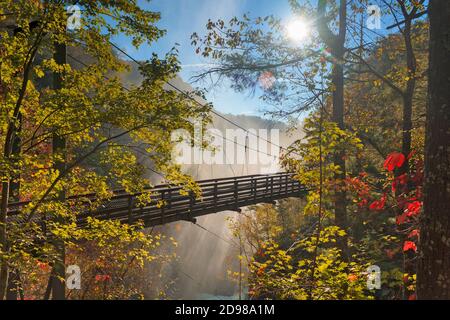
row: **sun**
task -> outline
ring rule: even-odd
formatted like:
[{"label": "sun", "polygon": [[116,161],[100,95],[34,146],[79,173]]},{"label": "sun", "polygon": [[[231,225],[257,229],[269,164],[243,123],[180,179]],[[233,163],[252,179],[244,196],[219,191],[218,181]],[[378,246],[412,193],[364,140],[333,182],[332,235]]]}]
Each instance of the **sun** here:
[{"label": "sun", "polygon": [[286,33],[288,38],[292,40],[292,41],[299,42],[306,39],[309,35],[311,30],[309,23],[304,19],[299,17],[299,18],[292,19],[287,25],[286,28]]}]

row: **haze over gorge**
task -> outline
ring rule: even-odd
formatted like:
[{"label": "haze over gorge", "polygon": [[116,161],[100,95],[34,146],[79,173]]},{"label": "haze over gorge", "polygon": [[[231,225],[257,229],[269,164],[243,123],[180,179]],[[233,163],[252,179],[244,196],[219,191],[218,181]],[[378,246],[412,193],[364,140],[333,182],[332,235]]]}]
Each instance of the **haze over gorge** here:
[{"label": "haze over gorge", "polygon": [[[164,269],[163,283],[158,284],[168,289],[169,298],[180,299],[237,299],[239,295],[239,286],[236,276],[229,275],[230,271],[235,272],[239,271],[239,249],[236,245],[238,241],[229,228],[230,220],[238,217],[238,213],[230,211],[225,211],[196,218],[200,227],[186,221],[180,221],[157,227],[154,231],[159,231],[168,236],[172,236],[178,243],[176,250],[177,259]],[[245,140],[234,139],[239,144],[233,144],[225,139],[222,147],[224,164],[206,164],[203,160],[201,164],[182,164],[183,171],[190,174],[197,180],[202,180],[256,174],[266,174],[275,173],[281,170],[278,164],[280,150],[269,143],[260,139],[255,139],[251,136]],[[294,129],[283,122],[263,118],[258,116],[238,114],[222,114],[229,120],[246,129],[253,129],[256,134],[262,129],[267,131],[267,140],[285,148],[295,141],[303,137],[303,133],[301,123]],[[215,114],[211,114],[212,118],[211,124],[207,128],[218,129],[226,138],[226,130],[240,130],[236,126]],[[129,62],[130,72],[119,75],[125,85],[136,85],[142,80],[135,64]],[[193,87],[178,77],[169,82],[185,92],[190,92]],[[270,158],[263,162],[257,160],[258,164],[249,164],[249,155],[252,151],[260,157]],[[161,177],[148,169],[147,173],[155,184],[161,183]],[[270,130],[278,130],[279,141],[270,141]],[[141,154],[136,154],[147,167],[152,168],[152,163]],[[234,160],[226,152],[227,142],[229,147],[234,148]],[[247,153],[243,164],[238,162],[238,153]],[[207,102],[198,96],[197,100],[201,103]],[[261,155],[254,150],[265,150]],[[168,90],[174,90],[170,86],[166,85]],[[252,144],[257,141],[260,146]],[[191,161],[194,163],[194,154]],[[211,138],[210,134],[205,139]]]}]

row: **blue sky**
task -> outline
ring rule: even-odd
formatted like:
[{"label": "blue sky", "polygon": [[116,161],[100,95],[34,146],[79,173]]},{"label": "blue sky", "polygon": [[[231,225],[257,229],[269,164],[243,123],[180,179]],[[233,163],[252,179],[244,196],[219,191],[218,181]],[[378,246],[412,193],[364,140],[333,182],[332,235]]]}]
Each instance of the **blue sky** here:
[{"label": "blue sky", "polygon": [[[118,37],[115,42],[134,57],[140,60],[148,59],[153,51],[163,56],[167,52],[177,43],[179,44],[179,58],[183,68],[180,76],[186,81],[199,69],[195,66],[207,62],[195,53],[190,41],[190,37],[193,32],[204,34],[206,21],[210,18],[214,20],[221,18],[227,20],[234,16],[240,16],[245,13],[251,13],[252,17],[268,15],[272,14],[282,18],[290,16],[290,8],[287,0],[153,0],[149,2],[140,0],[141,7],[161,13],[161,19],[157,26],[168,31],[167,35],[151,46],[142,46],[137,51],[126,37]],[[257,112],[264,108],[257,96],[251,97],[247,94],[234,92],[226,84],[207,94],[208,100],[212,102],[217,110],[228,113],[239,114],[262,114]]]},{"label": "blue sky", "polygon": [[[161,19],[157,25],[168,32],[165,36],[150,46],[144,45],[136,50],[131,44],[130,40],[123,36],[119,37],[113,40],[123,49],[138,60],[146,60],[151,56],[152,52],[156,52],[162,57],[178,42],[179,58],[183,68],[180,75],[185,81],[189,82],[191,76],[198,72],[198,66],[210,62],[195,53],[189,37],[195,32],[202,35],[206,32],[205,25],[209,18],[216,20],[220,18],[226,21],[235,16],[241,16],[247,12],[252,17],[273,15],[285,21],[290,21],[292,15],[288,0],[155,0],[149,1],[139,0],[139,5],[143,8],[161,13]],[[236,114],[261,115],[264,108],[263,102],[258,99],[258,94],[252,97],[245,93],[235,93],[225,82],[221,87],[215,89],[207,94],[208,100],[213,103],[216,109],[222,112]],[[392,18],[388,15],[383,15],[381,19],[381,29],[379,33],[384,34],[388,32],[385,27],[393,23]],[[369,33],[367,41],[373,41],[376,35]]]}]

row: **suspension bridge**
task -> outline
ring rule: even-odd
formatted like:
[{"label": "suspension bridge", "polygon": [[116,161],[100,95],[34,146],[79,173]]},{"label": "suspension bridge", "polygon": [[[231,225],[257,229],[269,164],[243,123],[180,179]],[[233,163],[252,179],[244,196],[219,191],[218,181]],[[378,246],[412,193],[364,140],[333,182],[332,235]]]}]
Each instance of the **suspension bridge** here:
[{"label": "suspension bridge", "polygon": [[[308,192],[306,188],[293,178],[293,173],[257,174],[236,176],[233,171],[233,177],[204,180],[196,181],[201,190],[201,197],[197,198],[192,192],[184,194],[181,186],[173,186],[166,184],[153,187],[146,190],[152,194],[152,201],[144,205],[138,200],[142,193],[132,194],[127,193],[123,190],[116,190],[113,197],[103,203],[94,210],[87,209],[81,214],[77,216],[77,225],[84,226],[88,217],[94,217],[100,219],[111,219],[126,223],[132,223],[138,221],[143,221],[146,227],[154,226],[182,220],[196,222],[196,217],[224,211],[240,211],[242,207],[263,203],[273,203],[277,200],[292,197],[302,197]],[[212,109],[211,113],[247,133],[247,137],[252,135],[282,150],[288,151],[288,149],[263,138]],[[26,206],[30,205],[29,201],[9,203],[8,210],[8,219],[15,220],[25,219],[20,214]],[[182,94],[203,108],[205,106],[186,92],[177,87],[170,82],[165,81],[169,88]],[[111,45],[140,67],[141,63],[111,41]],[[87,200],[86,209],[90,203],[96,202],[96,195],[70,196],[68,200],[79,197]],[[86,63],[68,54],[67,56],[84,67],[89,67]],[[244,147],[246,154],[250,147],[246,138],[245,146],[233,140],[232,143]],[[253,150],[269,156],[273,156],[259,149]],[[128,87],[122,86],[126,91],[130,91]],[[37,219],[47,219],[40,215]]]},{"label": "suspension bridge", "polygon": [[[123,223],[132,223],[143,220],[145,227],[155,226],[182,220],[194,222],[196,217],[224,211],[240,211],[242,207],[263,203],[273,203],[274,201],[290,197],[300,197],[306,195],[307,189],[294,179],[292,173],[278,173],[274,174],[260,174],[196,181],[201,190],[201,197],[196,197],[193,192],[183,193],[181,186],[159,185],[145,191],[152,193],[152,199],[148,204],[143,204],[138,200],[142,193],[131,194],[120,190],[115,191],[113,196],[100,205],[94,210],[88,210],[77,216],[77,226],[84,227],[87,217],[93,217],[99,219],[109,219],[118,220]],[[8,218],[13,219],[20,216],[20,212],[31,202],[25,201],[10,204],[8,210]],[[82,195],[83,199],[90,203],[96,200],[95,195]],[[70,197],[69,200],[77,197]]]}]

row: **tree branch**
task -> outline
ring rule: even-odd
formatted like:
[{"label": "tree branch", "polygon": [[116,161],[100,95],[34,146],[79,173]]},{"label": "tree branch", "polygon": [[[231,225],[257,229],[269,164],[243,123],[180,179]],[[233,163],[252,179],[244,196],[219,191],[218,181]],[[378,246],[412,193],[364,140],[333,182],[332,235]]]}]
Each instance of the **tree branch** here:
[{"label": "tree branch", "polygon": [[98,143],[93,149],[77,159],[72,164],[68,165],[66,169],[57,176],[46,191],[33,208],[25,221],[27,224],[31,220],[34,215],[39,207],[44,201],[45,199],[51,192],[55,187],[59,181],[63,179],[73,168],[80,164],[89,157],[100,149],[100,147],[107,143],[111,141],[127,134],[133,131],[137,130],[146,126],[145,124],[143,125],[139,125],[113,136],[107,138]]}]

